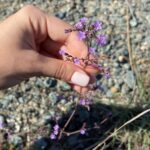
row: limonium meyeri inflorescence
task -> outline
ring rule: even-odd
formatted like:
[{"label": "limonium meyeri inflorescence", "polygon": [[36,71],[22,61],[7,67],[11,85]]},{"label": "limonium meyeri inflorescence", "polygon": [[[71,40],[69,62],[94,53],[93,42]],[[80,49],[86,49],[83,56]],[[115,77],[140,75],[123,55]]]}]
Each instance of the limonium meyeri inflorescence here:
[{"label": "limonium meyeri inflorescence", "polygon": [[[103,67],[102,63],[99,62],[97,55],[97,50],[98,49],[94,48],[99,46],[102,47],[106,45],[107,45],[108,41],[108,37],[106,34],[102,33],[103,29],[103,24],[101,21],[97,21],[90,23],[89,22],[88,18],[84,17],[80,19],[79,22],[76,23],[73,28],[67,29],[65,29],[65,33],[68,34],[72,32],[77,32],[78,39],[81,40],[85,41],[88,47],[88,56],[85,58],[80,58],[74,57],[70,54],[64,49],[60,49],[59,54],[63,56],[64,57],[66,61],[70,61],[77,65],[86,66],[91,66],[95,67],[99,70],[101,74],[103,74],[105,78],[109,78],[110,77],[109,68]],[[94,40],[96,46],[95,47],[91,47],[92,44],[90,43]],[[89,56],[91,55],[95,57],[91,59]],[[102,58],[101,60],[103,60]]]}]

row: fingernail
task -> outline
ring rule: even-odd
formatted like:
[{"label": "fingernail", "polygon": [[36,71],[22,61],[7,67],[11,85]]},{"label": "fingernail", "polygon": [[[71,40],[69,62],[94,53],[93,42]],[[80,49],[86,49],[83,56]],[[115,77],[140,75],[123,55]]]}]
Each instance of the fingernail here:
[{"label": "fingernail", "polygon": [[75,72],[72,76],[71,78],[71,82],[77,85],[82,86],[83,86],[83,87],[88,85],[90,79],[89,76],[83,73],[79,72]]}]

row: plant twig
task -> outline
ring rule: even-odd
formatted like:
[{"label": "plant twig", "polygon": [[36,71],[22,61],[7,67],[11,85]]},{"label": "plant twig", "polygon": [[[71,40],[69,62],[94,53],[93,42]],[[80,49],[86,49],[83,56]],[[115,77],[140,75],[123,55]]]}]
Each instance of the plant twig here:
[{"label": "plant twig", "polygon": [[64,126],[61,130],[59,134],[58,139],[60,139],[62,135],[62,133],[63,133],[65,129],[68,125],[73,117],[76,111],[76,108],[75,108],[67,121]]},{"label": "plant twig", "polygon": [[127,5],[127,21],[126,19],[127,27],[127,44],[129,55],[129,60],[132,71],[134,71],[133,61],[132,56],[132,49],[131,45],[130,32],[129,18],[129,8]]},{"label": "plant twig", "polygon": [[[111,138],[120,130],[124,127],[131,123],[142,116],[145,115],[145,114],[150,112],[150,109],[148,109],[142,112],[136,116],[129,120],[121,126],[107,137],[101,142],[100,143],[98,142],[91,146],[89,146],[91,147],[86,149],[86,150],[90,150],[93,146],[94,148],[91,150],[96,150],[101,146],[104,144],[105,144],[105,142],[109,140]],[[96,145],[98,146],[95,146]]]}]

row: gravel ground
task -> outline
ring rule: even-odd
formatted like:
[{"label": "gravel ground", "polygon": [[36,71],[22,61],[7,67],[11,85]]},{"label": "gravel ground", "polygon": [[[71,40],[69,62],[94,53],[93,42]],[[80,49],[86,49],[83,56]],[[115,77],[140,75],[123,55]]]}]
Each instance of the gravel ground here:
[{"label": "gravel ground", "polygon": [[[109,66],[112,77],[109,80],[101,79],[100,75],[97,76],[97,80],[95,84],[96,87],[93,99],[102,103],[120,103],[124,104],[129,102],[130,98],[133,94],[136,83],[135,73],[133,72],[131,64],[129,62],[129,49],[127,41],[127,15],[129,16],[129,20],[131,44],[133,51],[132,57],[136,58],[136,62],[138,66],[137,71],[143,71],[147,66],[146,62],[150,56],[150,2],[149,0],[134,0],[128,5],[125,0],[63,0],[65,1],[53,0],[0,0],[0,19],[2,20],[15,12],[26,4],[32,4],[39,7],[49,14],[53,14],[58,17],[72,24],[78,22],[79,18],[86,16],[92,21],[97,20],[101,20],[105,23],[104,30],[109,36],[109,43],[106,47],[98,49],[98,53],[110,56],[110,59],[104,62],[104,66]],[[71,90],[71,88],[67,83],[51,78],[34,78],[35,77],[12,88],[6,90],[0,91],[0,124],[3,124],[0,130],[3,134],[2,139],[4,142],[8,135],[6,133],[11,131],[9,141],[9,143],[12,147],[17,146],[19,150],[24,149],[30,144],[32,140],[38,139],[37,142],[38,148],[35,150],[48,148],[47,140],[41,138],[41,135],[46,136],[51,128],[51,124],[46,125],[46,133],[36,131],[48,121],[57,116],[59,118],[73,107],[78,94]],[[73,147],[78,137],[76,136],[67,139],[68,147]],[[60,150],[61,148],[56,144],[55,146],[51,146],[50,149]],[[126,97],[123,99],[115,100],[114,96]],[[77,149],[84,149],[84,147],[81,143],[81,148]],[[127,14],[127,6],[130,8]],[[103,112],[109,113],[109,109]],[[32,131],[32,135],[27,133]],[[66,150],[70,148],[65,148]]]}]

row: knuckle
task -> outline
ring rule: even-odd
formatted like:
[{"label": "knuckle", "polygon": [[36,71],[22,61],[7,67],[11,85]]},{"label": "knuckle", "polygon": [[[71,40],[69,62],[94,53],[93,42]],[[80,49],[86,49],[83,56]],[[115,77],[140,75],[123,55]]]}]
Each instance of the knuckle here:
[{"label": "knuckle", "polygon": [[24,6],[21,10],[26,13],[29,13],[35,9],[35,6],[31,5],[28,5]]},{"label": "knuckle", "polygon": [[72,73],[71,71],[71,67],[68,63],[67,65],[66,62],[62,62],[58,65],[55,76],[56,77],[59,79],[66,80],[64,81],[69,81],[71,77]]},{"label": "knuckle", "polygon": [[64,62],[63,62],[59,63],[59,64],[56,71],[55,76],[56,77],[60,79],[63,79],[65,75],[65,71],[64,70],[65,66]]}]

